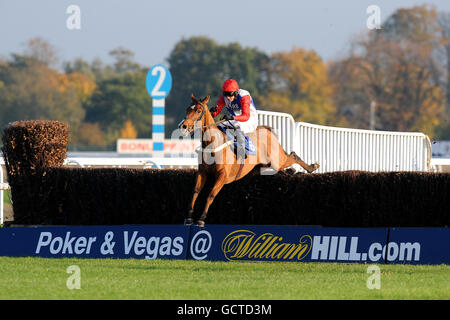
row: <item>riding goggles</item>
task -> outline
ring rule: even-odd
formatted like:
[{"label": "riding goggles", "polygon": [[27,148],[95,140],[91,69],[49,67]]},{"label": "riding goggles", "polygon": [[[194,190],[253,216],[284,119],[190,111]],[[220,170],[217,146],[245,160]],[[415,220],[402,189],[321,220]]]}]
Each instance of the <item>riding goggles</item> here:
[{"label": "riding goggles", "polygon": [[237,91],[223,91],[223,95],[226,96],[230,97],[235,96],[237,96]]}]

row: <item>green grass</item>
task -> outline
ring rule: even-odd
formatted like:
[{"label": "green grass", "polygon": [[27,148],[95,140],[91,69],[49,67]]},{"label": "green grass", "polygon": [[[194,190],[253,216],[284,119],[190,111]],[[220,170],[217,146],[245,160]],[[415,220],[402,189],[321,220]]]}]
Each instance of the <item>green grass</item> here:
[{"label": "green grass", "polygon": [[11,204],[10,195],[10,190],[5,190],[3,194],[3,202],[6,204]]},{"label": "green grass", "polygon": [[[450,266],[379,265],[381,272],[381,288],[369,290],[365,284],[368,278],[367,265],[355,264],[304,263],[238,262],[226,262],[150,260],[124,259],[75,259],[13,258],[1,257],[0,262],[0,299],[184,299],[257,299],[282,300],[319,299],[450,299]],[[66,271],[70,265],[77,265],[80,269],[81,289],[69,290],[65,284],[70,275]]]},{"label": "green grass", "polygon": [[4,190],[3,193],[3,203],[7,205],[11,205],[12,204],[10,198],[10,190]]}]

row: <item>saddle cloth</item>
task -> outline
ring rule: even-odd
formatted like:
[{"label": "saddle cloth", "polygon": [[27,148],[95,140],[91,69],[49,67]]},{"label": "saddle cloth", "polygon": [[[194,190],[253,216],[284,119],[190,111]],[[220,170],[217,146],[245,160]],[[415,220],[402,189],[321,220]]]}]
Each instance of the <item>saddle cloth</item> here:
[{"label": "saddle cloth", "polygon": [[[248,155],[255,155],[256,153],[256,148],[252,140],[249,136],[245,135],[245,153]],[[220,124],[218,127],[221,131],[225,133],[227,137],[227,140],[235,140],[231,130],[226,129],[230,129]],[[234,148],[232,148],[233,151],[237,150],[237,141],[234,141],[233,146],[234,144]]]}]

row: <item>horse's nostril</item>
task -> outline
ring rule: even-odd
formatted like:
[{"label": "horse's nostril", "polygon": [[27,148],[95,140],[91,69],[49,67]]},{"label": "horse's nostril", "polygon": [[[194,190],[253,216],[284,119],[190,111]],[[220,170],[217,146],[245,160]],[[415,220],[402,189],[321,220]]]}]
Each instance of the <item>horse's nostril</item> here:
[{"label": "horse's nostril", "polygon": [[187,129],[187,127],[184,123],[182,126],[182,129]]}]

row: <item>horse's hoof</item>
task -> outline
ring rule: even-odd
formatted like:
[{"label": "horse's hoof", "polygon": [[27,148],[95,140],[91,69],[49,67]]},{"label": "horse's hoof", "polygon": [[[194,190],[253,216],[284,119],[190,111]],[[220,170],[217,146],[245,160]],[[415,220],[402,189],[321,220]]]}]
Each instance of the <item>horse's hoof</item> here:
[{"label": "horse's hoof", "polygon": [[291,175],[295,174],[296,172],[297,171],[293,168],[286,168],[288,169],[284,170],[285,173]]},{"label": "horse's hoof", "polygon": [[201,220],[198,220],[197,222],[197,226],[200,227],[204,227],[205,226],[205,222]]},{"label": "horse's hoof", "polygon": [[193,220],[192,218],[188,218],[184,220],[184,224],[185,226],[189,226],[193,224]]},{"label": "horse's hoof", "polygon": [[311,173],[317,170],[320,166],[318,163],[315,163],[311,165],[311,170],[308,172]]}]

